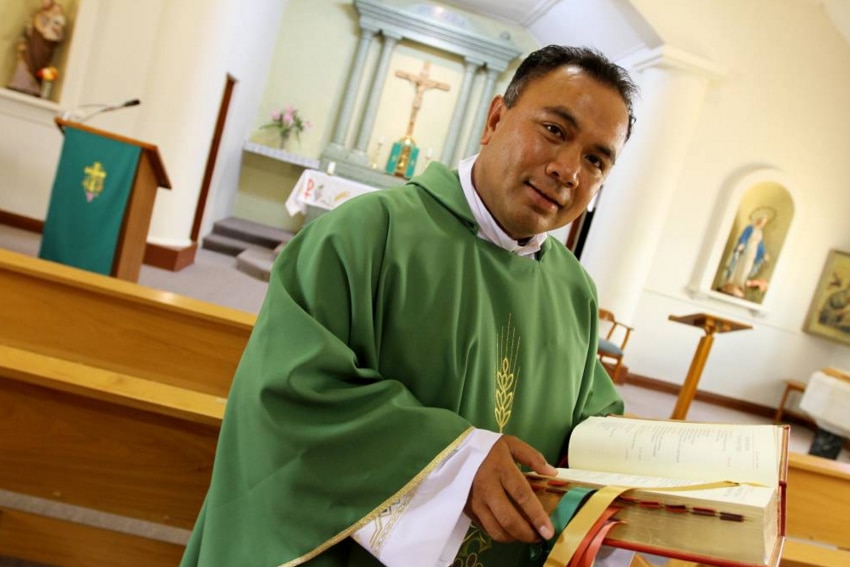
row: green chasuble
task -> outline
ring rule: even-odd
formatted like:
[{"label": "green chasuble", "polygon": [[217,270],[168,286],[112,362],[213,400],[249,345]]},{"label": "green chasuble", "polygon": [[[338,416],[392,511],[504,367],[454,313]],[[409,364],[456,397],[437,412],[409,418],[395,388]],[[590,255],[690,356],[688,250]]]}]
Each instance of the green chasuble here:
[{"label": "green chasuble", "polygon": [[[557,463],[570,429],[588,416],[622,411],[622,402],[596,356],[598,309],[594,284],[572,254],[552,237],[546,240],[536,260],[518,256],[480,239],[456,173],[434,162],[425,173],[402,187],[360,196],[309,223],[286,247],[273,268],[266,299],[235,376],[220,436],[211,485],[182,565],[261,567],[284,565],[359,566],[380,564],[348,536],[425,477],[475,427],[515,435],[541,451],[550,462]],[[523,565],[529,554],[524,545],[501,546],[474,535],[456,565],[471,566]]]}]

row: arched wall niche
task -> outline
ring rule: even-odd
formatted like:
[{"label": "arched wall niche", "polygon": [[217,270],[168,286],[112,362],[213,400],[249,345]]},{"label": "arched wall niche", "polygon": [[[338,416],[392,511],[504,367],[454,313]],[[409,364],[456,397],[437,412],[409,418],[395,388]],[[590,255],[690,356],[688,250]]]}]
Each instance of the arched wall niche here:
[{"label": "arched wall niche", "polygon": [[786,283],[786,278],[783,273],[783,251],[793,233],[794,219],[799,216],[799,200],[795,198],[794,184],[784,172],[771,168],[758,168],[731,178],[720,205],[719,219],[707,236],[703,253],[689,288],[692,297],[729,304],[748,310],[755,316],[765,316],[776,293],[773,289]]}]

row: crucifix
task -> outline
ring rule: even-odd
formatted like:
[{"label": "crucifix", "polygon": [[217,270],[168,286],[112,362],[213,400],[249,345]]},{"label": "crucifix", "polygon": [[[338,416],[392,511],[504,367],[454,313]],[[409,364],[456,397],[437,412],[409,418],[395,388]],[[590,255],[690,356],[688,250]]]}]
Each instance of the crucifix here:
[{"label": "crucifix", "polygon": [[412,136],[417,116],[422,104],[423,95],[426,90],[435,89],[446,91],[450,89],[450,85],[430,79],[430,61],[425,61],[422,69],[418,75],[399,70],[395,73],[397,77],[410,81],[416,89],[407,129],[405,136],[399,141],[394,143],[386,169],[388,173],[407,178],[411,176],[415,167],[418,154],[418,149]]},{"label": "crucifix", "polygon": [[422,104],[423,95],[426,90],[435,89],[446,91],[450,89],[450,85],[430,79],[430,61],[425,61],[422,69],[417,76],[409,72],[398,70],[395,73],[397,77],[405,79],[409,81],[414,85],[416,92],[408,125],[406,136],[412,137],[415,123],[419,110]]}]

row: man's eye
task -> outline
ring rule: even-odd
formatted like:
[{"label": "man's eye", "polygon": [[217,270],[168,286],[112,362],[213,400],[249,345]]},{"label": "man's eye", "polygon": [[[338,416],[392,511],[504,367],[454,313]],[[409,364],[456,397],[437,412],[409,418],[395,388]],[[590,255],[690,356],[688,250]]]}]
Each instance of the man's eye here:
[{"label": "man's eye", "polygon": [[605,164],[604,160],[603,160],[598,156],[592,154],[588,155],[586,159],[590,162],[592,166],[604,171]]},{"label": "man's eye", "polygon": [[560,138],[564,138],[563,130],[556,125],[546,124],[544,126],[548,132]]}]

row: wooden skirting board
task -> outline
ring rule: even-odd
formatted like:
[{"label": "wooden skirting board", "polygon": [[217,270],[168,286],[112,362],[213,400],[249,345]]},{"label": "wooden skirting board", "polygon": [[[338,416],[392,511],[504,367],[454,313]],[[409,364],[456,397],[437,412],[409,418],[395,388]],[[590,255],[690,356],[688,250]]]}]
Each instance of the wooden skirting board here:
[{"label": "wooden skirting board", "polygon": [[[193,263],[197,252],[197,243],[194,242],[188,246],[180,248],[168,247],[146,242],[143,260],[143,264],[171,271],[179,271]],[[0,210],[0,224],[40,234],[43,233],[44,221]]]}]

